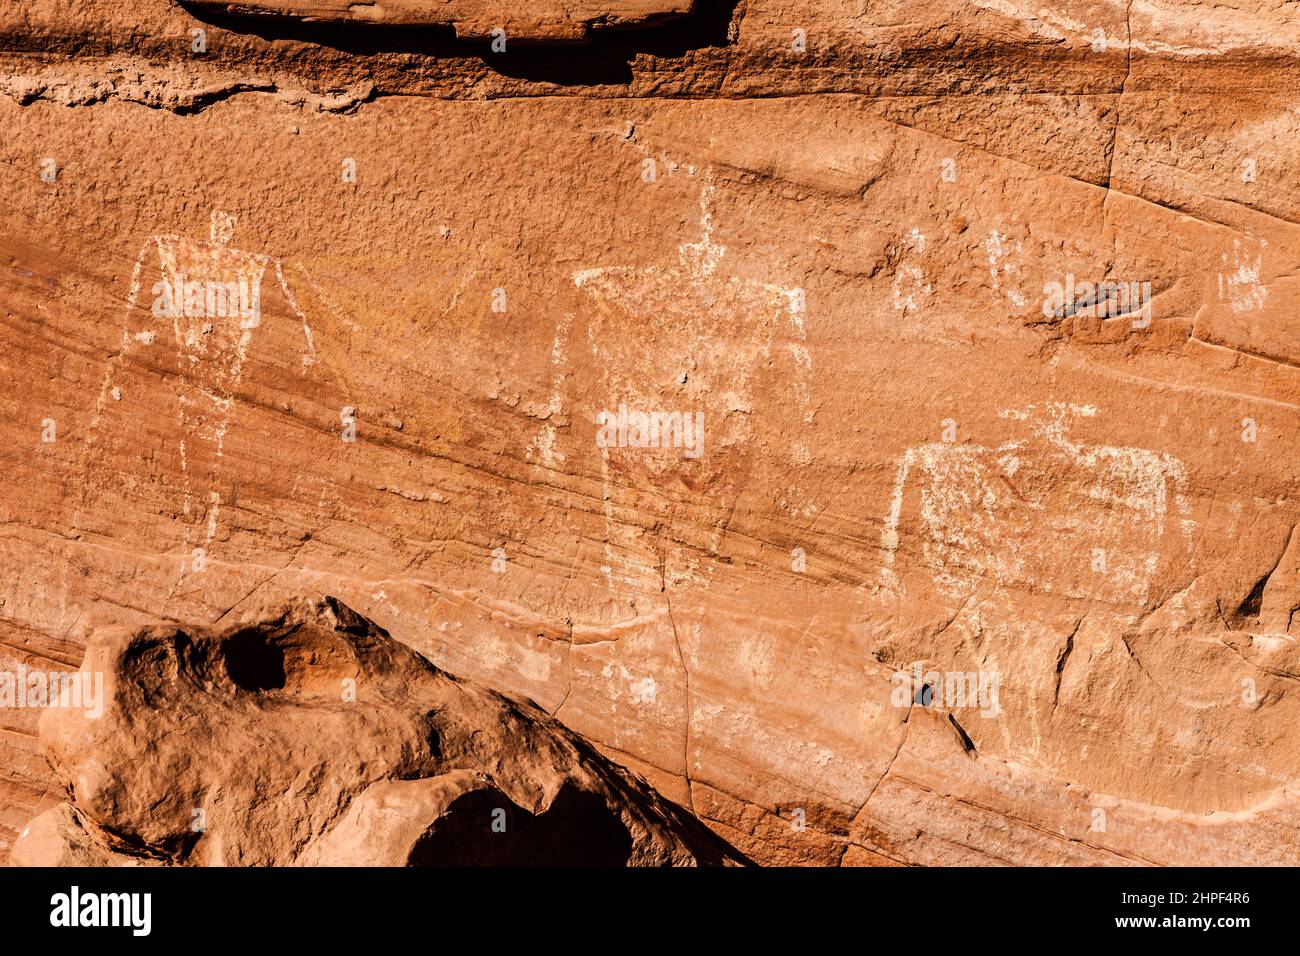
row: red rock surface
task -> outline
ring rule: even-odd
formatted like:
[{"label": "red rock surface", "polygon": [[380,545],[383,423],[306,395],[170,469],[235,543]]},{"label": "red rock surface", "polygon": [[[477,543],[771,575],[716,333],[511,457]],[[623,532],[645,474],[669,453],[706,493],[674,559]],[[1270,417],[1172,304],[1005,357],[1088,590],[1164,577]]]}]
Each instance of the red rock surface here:
[{"label": "red rock surface", "polygon": [[262,610],[222,627],[108,627],[96,631],[79,674],[104,676],[104,695],[91,706],[73,707],[71,693],[43,713],[40,740],[68,800],[39,816],[23,830],[10,856],[19,865],[566,865],[636,866],[740,864],[742,859],[693,817],[614,764],[538,708],[441,672],[333,598]]},{"label": "red rock surface", "polygon": [[[71,666],[96,625],[224,624],[262,603],[332,593],[448,672],[530,698],[762,863],[1297,864],[1297,520],[1296,164],[1300,150],[1295,20],[1261,2],[816,4],[810,0],[700,1],[688,17],[593,34],[588,44],[489,46],[430,32],[211,15],[167,2],[38,1],[0,11],[0,286],[6,347],[0,355],[0,609],[9,645]],[[599,446],[598,415],[621,408],[704,413],[704,453]],[[184,274],[203,283],[260,282],[260,321],[153,316],[156,283]],[[51,805],[21,714],[6,735],[5,827]],[[1146,309],[1106,314],[1081,285],[1136,282]],[[946,676],[929,707],[910,704],[927,672],[986,680],[981,699],[958,701]]]}]

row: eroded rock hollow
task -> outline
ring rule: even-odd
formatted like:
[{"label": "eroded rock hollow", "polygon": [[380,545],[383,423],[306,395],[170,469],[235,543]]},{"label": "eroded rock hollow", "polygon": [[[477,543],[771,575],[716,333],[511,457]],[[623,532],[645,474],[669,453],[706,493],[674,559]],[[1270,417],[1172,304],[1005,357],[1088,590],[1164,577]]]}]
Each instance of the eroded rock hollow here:
[{"label": "eroded rock hollow", "polygon": [[109,627],[96,632],[77,678],[103,677],[103,698],[74,700],[72,688],[41,717],[41,743],[68,798],[25,827],[10,856],[20,865],[526,865],[647,866],[740,863],[742,858],[700,823],[530,703],[515,701],[440,671],[335,599],[264,610],[222,627]]}]

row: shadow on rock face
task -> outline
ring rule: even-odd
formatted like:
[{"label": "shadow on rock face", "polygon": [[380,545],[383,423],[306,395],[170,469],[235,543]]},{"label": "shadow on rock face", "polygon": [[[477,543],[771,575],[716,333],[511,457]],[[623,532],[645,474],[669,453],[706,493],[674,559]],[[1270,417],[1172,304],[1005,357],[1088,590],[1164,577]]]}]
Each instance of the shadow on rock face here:
[{"label": "shadow on rock face", "polygon": [[484,790],[464,795],[449,806],[443,819],[413,846],[407,863],[416,866],[458,865],[463,866],[626,866],[632,851],[632,837],[617,815],[597,796],[567,788],[561,791],[549,808],[539,815],[495,797]]},{"label": "shadow on rock face", "polygon": [[31,823],[12,851],[11,862],[26,865],[515,865],[721,865],[747,862],[701,823],[532,704],[447,675],[334,598],[265,610],[228,626],[106,628],[92,636],[81,671],[103,675],[103,714],[62,706],[47,709],[40,721],[40,742],[70,798]]},{"label": "shadow on rock face", "polygon": [[[261,12],[255,15],[231,13],[223,0],[184,0],[180,5],[200,22],[236,33],[250,34],[272,41],[302,41],[361,57],[400,54],[446,59],[479,58],[490,69],[510,78],[569,86],[631,83],[633,61],[641,54],[680,59],[694,50],[730,45],[729,30],[739,0],[698,0],[690,13],[638,27],[598,29],[581,36],[582,42],[545,42],[545,38],[524,36],[507,44],[506,52],[492,52],[491,38],[457,33],[453,26],[434,23],[412,24],[373,22],[325,22],[297,18],[285,12],[294,4],[281,4],[279,16]],[[249,10],[258,4],[245,4]]]},{"label": "shadow on rock face", "polygon": [[264,635],[255,630],[238,632],[226,642],[225,649],[227,674],[234,683],[242,689],[253,691],[282,689],[286,686],[285,657],[284,649],[268,642]]}]

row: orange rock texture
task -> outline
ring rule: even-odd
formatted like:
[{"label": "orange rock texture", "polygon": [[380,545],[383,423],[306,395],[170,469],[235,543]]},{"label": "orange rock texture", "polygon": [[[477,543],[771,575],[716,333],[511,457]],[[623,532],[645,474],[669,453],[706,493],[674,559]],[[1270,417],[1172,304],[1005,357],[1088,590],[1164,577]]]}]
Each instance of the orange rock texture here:
[{"label": "orange rock texture", "polygon": [[[330,594],[445,672],[530,701],[761,864],[1300,864],[1299,623],[1300,333],[1293,317],[1300,292],[1300,21],[1286,7],[1249,0],[1050,1],[724,0],[555,3],[195,3],[32,0],[0,10],[0,457],[0,853],[34,817],[42,846],[79,847],[77,797],[36,752],[37,694],[120,628],[224,628],[264,606]],[[436,792],[347,793],[356,809],[329,852],[355,846],[385,799],[437,813],[482,783],[458,778]],[[134,820],[168,848],[176,820]],[[376,836],[394,861],[420,833]],[[363,740],[342,722],[330,744],[350,754]],[[233,832],[222,860],[253,859]]]},{"label": "orange rock texture", "polygon": [[740,864],[741,858],[692,816],[604,757],[531,703],[515,701],[442,672],[344,605],[329,598],[258,611],[223,627],[131,626],[97,630],[78,676],[104,675],[103,696],[74,709],[71,691],[42,717],[42,742],[69,799],[24,827],[10,860],[24,865],[529,865],[640,866]]}]

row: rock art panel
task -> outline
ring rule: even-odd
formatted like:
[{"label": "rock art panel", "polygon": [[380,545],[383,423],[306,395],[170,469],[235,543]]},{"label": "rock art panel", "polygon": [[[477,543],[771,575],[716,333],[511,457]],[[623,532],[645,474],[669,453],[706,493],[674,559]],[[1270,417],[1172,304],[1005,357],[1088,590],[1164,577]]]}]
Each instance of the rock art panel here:
[{"label": "rock art panel", "polygon": [[[399,862],[531,860],[577,818],[609,836],[609,814],[535,792],[555,775],[502,742],[515,770],[433,757],[420,708],[360,695],[356,703],[212,678],[242,729],[195,710],[217,735],[289,735],[279,720],[314,715],[285,763],[323,767],[345,799],[264,804],[275,840],[262,849],[236,817],[256,802],[217,760],[224,799],[196,842],[188,807],[155,800],[154,770],[128,785],[87,775],[87,798],[63,799],[73,753],[56,776],[39,752],[31,673],[46,694],[116,627],[180,668],[179,631],[216,654],[251,609],[329,593],[441,670],[508,695],[539,754],[560,754],[563,778],[619,807],[642,806],[646,852],[676,854],[672,802],[756,863],[819,865],[1295,863],[1300,582],[1300,384],[1295,323],[1300,146],[1294,17],[1251,0],[1217,10],[1200,3],[821,3],[805,0],[591,3],[202,3],[33,0],[0,13],[0,515],[0,847],[54,862]],[[510,850],[467,838],[488,806],[538,835]],[[316,745],[344,733],[375,749],[377,778],[340,766]],[[141,736],[99,739],[88,752],[124,763],[151,752]],[[596,766],[641,774],[663,798],[652,807]],[[201,773],[165,745],[164,716],[136,714],[187,780]],[[150,849],[141,857],[111,839],[119,808]],[[420,773],[394,774],[393,740],[410,742]],[[248,627],[292,646],[278,623]],[[386,732],[353,720],[359,702]]]}]

